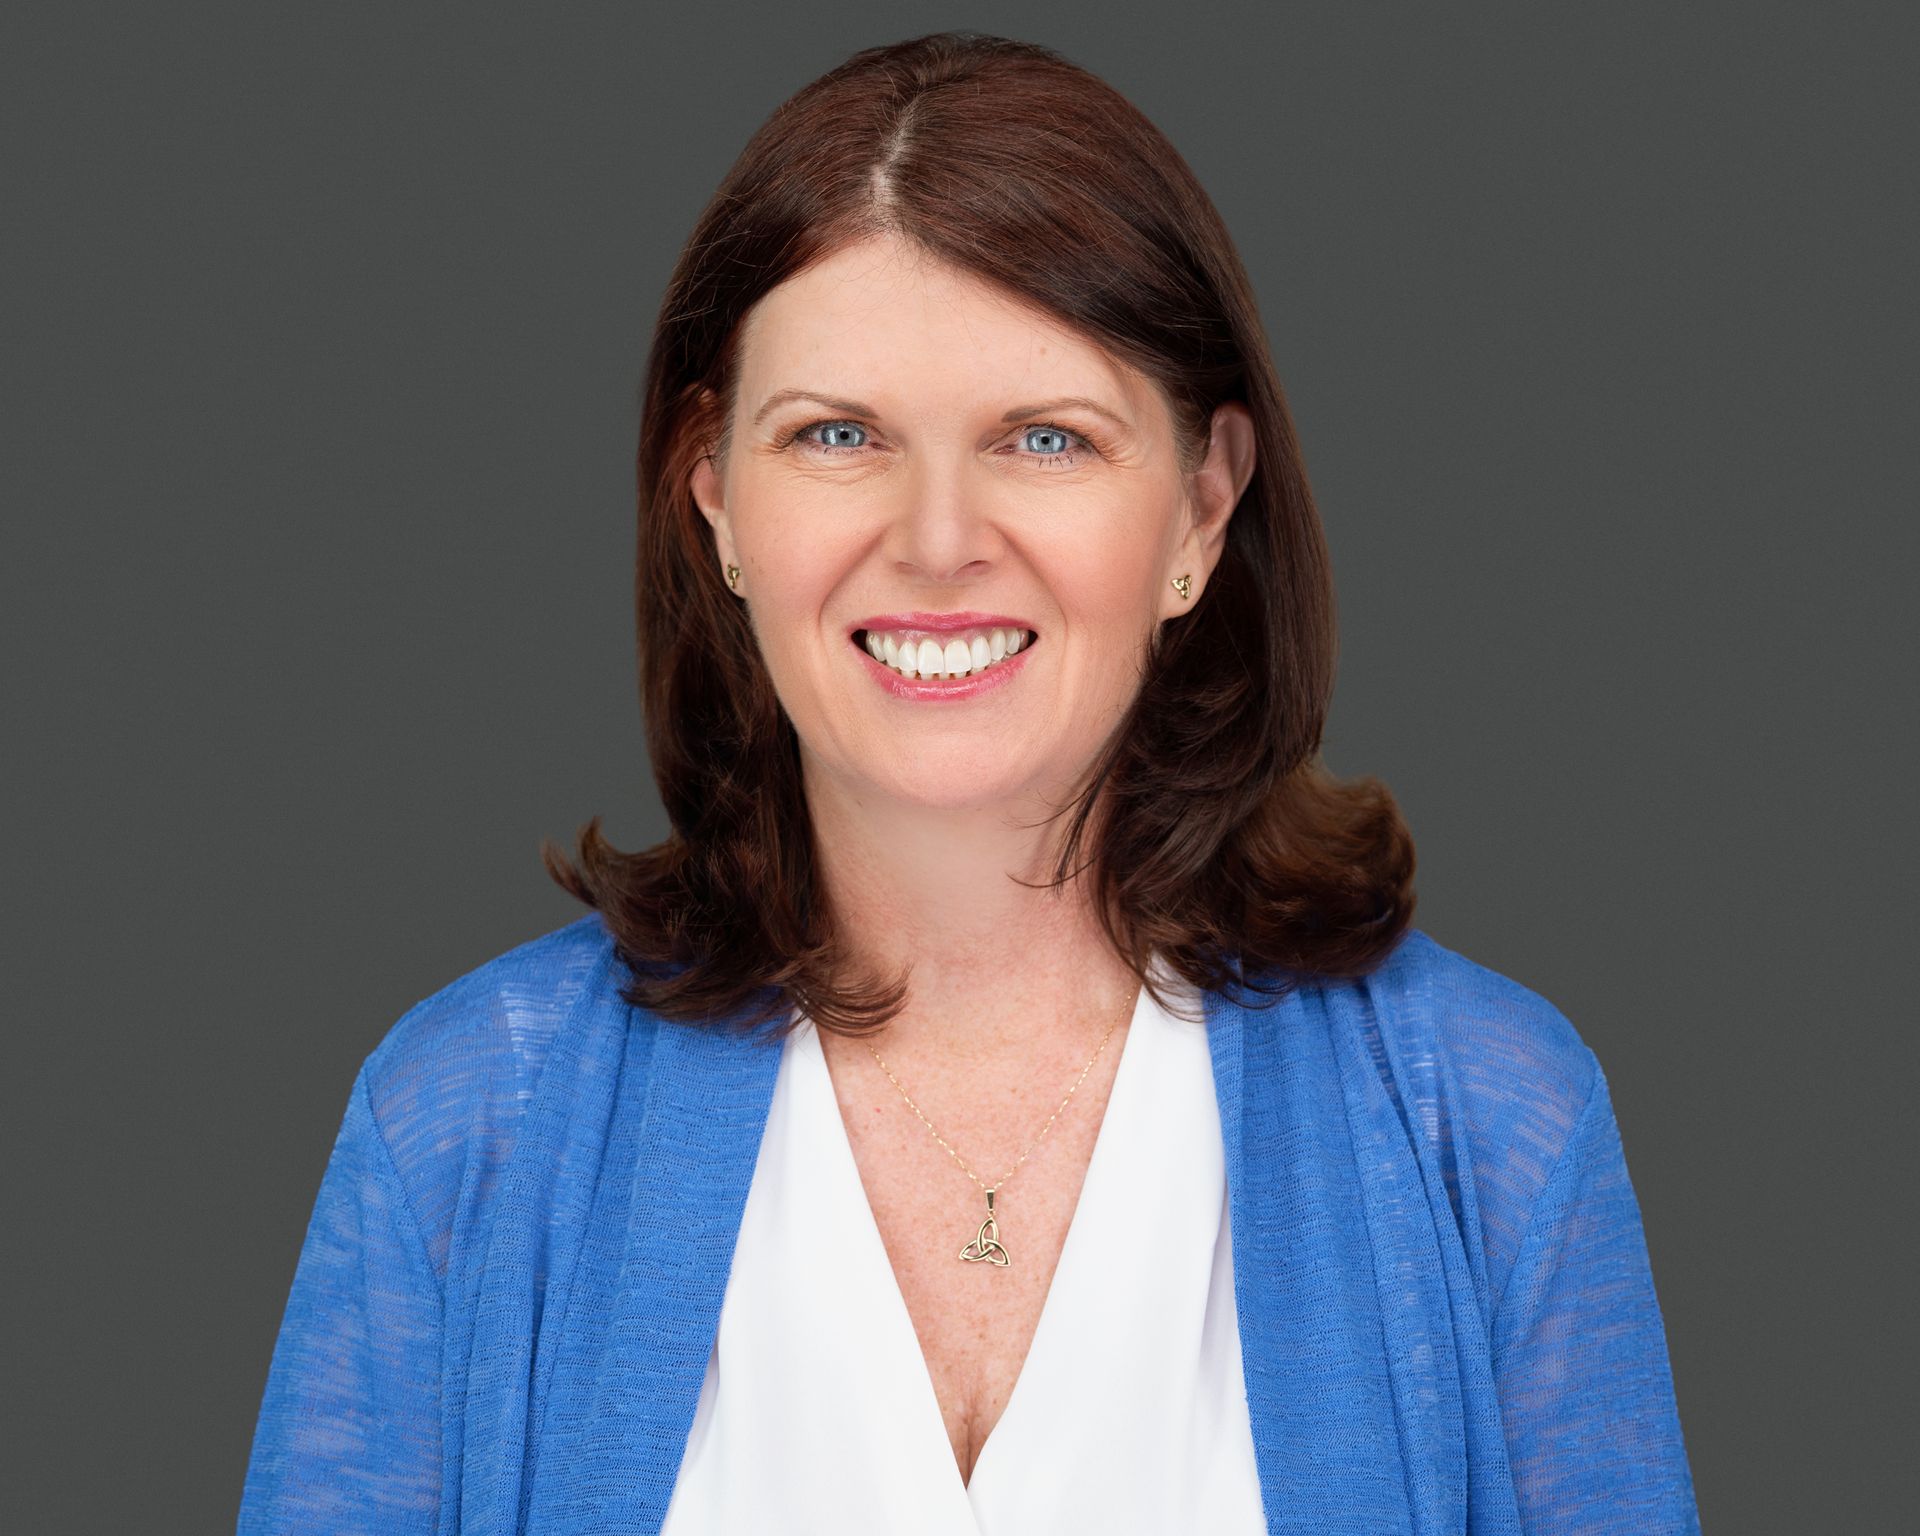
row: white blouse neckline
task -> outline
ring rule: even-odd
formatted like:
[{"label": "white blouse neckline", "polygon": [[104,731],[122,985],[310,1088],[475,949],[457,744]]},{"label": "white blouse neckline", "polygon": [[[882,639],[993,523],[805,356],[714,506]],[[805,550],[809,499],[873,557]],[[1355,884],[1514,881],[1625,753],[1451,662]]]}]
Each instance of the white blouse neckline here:
[{"label": "white blouse neckline", "polygon": [[1184,1018],[1170,1014],[1141,989],[1081,1191],[1025,1362],[967,1481],[957,1465],[927,1364],[867,1199],[815,1027],[803,1018],[786,1042],[707,1371],[663,1531],[668,1536],[758,1530],[854,1532],[911,1529],[929,1536],[1012,1536],[1077,1527],[1117,1533],[1204,1529],[1222,1536],[1265,1531],[1240,1359],[1221,1134],[1206,1031],[1193,990],[1169,971],[1155,969]]}]

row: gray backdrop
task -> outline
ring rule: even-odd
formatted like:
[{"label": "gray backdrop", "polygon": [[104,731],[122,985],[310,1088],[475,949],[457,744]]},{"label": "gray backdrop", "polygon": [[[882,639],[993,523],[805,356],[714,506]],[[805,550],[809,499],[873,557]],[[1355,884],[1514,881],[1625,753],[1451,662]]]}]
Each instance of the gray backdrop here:
[{"label": "gray backdrop", "polygon": [[601,811],[624,847],[662,835],[636,714],[629,594],[636,393],[650,322],[679,241],[751,129],[789,92],[858,47],[957,24],[1049,41],[1125,90],[1180,146],[1220,205],[1254,277],[1335,555],[1344,643],[1329,762],[1391,783],[1420,842],[1420,927],[1560,1004],[1607,1067],[1643,1212],[1705,1524],[1724,1533],[1892,1528],[1911,1331],[1911,1193],[1892,1163],[1913,1076],[1911,743],[1915,378],[1913,29],[1887,5],[784,6],[714,11],[627,5],[189,4],[11,10],[5,57],[5,667],[8,1286],[7,1530],[203,1532],[231,1526],[267,1360],[312,1199],[358,1062],[409,1004],[500,951],[578,915],[538,867],[536,845]]}]

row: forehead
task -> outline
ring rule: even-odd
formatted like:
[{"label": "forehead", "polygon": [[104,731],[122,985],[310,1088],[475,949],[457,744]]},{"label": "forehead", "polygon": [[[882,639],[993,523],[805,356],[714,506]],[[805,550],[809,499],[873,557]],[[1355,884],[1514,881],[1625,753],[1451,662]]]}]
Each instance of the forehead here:
[{"label": "forehead", "polygon": [[839,249],[780,284],[756,303],[742,328],[739,393],[747,411],[774,389],[803,388],[907,406],[936,407],[1051,394],[1084,394],[1101,398],[1139,422],[1150,400],[1150,382],[1097,343],[1011,293],[895,237],[881,236]]}]

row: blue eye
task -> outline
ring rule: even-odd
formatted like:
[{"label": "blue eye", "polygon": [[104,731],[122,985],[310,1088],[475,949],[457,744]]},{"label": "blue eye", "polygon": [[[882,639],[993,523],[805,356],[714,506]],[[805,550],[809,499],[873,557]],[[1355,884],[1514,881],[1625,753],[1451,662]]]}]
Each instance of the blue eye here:
[{"label": "blue eye", "polygon": [[[865,428],[856,423],[846,422],[819,422],[812,425],[826,427],[830,433],[865,433]],[[825,443],[820,445],[831,451],[835,449],[859,446],[858,444],[838,443]],[[811,427],[802,430],[811,431]]]},{"label": "blue eye", "polygon": [[[1033,448],[1035,451],[1051,459],[1071,455],[1073,437],[1062,429],[1044,425],[1035,425],[1023,429],[1023,437],[1030,439],[1034,434],[1053,440],[1053,446]],[[1033,446],[1029,440],[1029,447]]]},{"label": "blue eye", "polygon": [[[1019,436],[1029,453],[1037,456],[1046,465],[1064,464],[1071,466],[1080,462],[1081,450],[1095,451],[1091,440],[1082,435],[1050,424],[1038,423],[1023,427]],[[864,445],[868,429],[856,422],[834,419],[822,419],[797,428],[778,446],[785,447],[798,440],[826,455],[855,451]],[[862,441],[854,442],[845,440],[857,433]],[[818,438],[811,436],[816,432],[823,434]]]}]

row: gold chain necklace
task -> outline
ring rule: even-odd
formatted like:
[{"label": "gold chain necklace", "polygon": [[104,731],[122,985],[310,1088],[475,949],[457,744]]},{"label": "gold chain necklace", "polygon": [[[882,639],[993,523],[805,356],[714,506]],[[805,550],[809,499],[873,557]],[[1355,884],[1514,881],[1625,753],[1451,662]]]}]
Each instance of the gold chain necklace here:
[{"label": "gold chain necklace", "polygon": [[969,1262],[988,1262],[1000,1267],[1008,1267],[1010,1258],[999,1237],[994,1205],[996,1190],[1013,1176],[1043,1138],[1099,1057],[1121,1020],[1131,1015],[1138,996],[1137,988],[1125,1012],[1116,1018],[1082,1072],[1040,1132],[1010,1170],[990,1187],[982,1183],[951,1145],[946,1142],[900,1084],[869,1042],[867,1048],[903,1098],[942,1146],[985,1193],[987,1214],[976,1235],[959,1252],[959,1259]]}]

